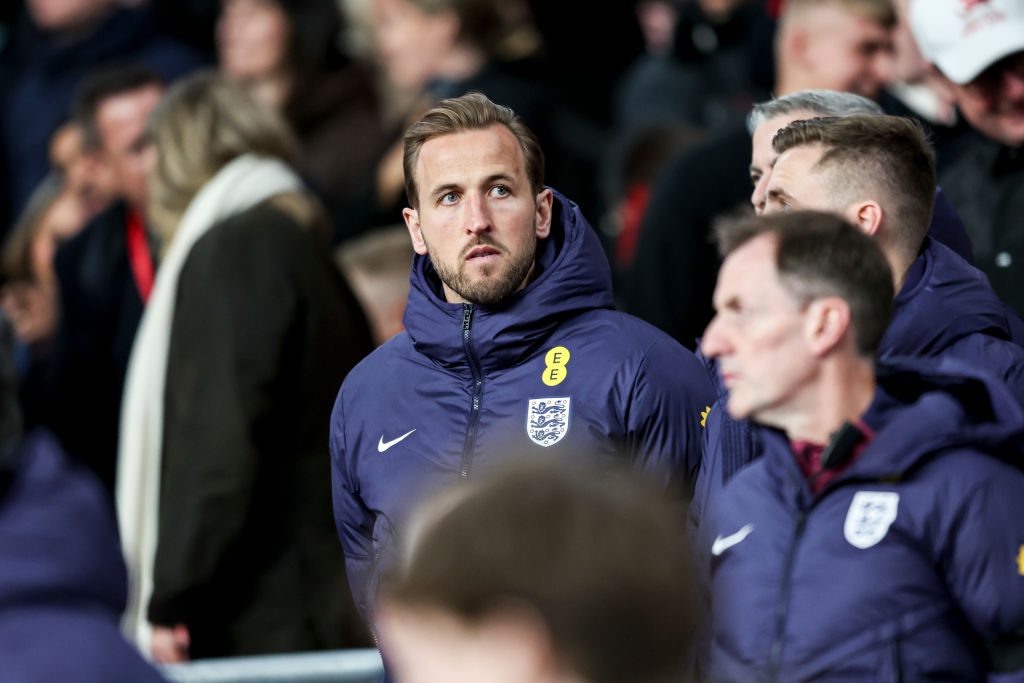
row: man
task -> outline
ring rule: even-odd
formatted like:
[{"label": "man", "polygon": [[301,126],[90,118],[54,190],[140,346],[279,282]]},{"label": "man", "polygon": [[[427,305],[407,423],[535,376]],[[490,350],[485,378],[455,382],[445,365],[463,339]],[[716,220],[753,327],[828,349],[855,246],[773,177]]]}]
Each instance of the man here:
[{"label": "man", "polygon": [[[405,683],[477,683],[484,680],[508,683],[609,682],[653,683],[683,679],[682,673],[691,655],[698,600],[680,511],[648,482],[591,467],[571,467],[549,460],[515,466],[474,486],[453,488],[430,500],[416,517],[422,527],[399,574],[384,586],[380,619],[380,645],[399,680]],[[656,556],[657,562],[636,560]]]},{"label": "man", "polygon": [[1024,414],[999,382],[958,365],[943,370],[926,364],[876,368],[875,360],[893,302],[893,276],[877,243],[835,215],[797,212],[748,219],[719,231],[724,260],[714,298],[717,312],[702,341],[703,353],[717,359],[730,393],[727,409],[732,417],[757,422],[766,455],[733,478],[709,505],[698,548],[710,554],[713,628],[710,681],[905,680],[986,680],[986,675],[1017,666],[1024,616],[1024,497],[1024,472],[995,456],[1018,457],[1024,432]]},{"label": "man", "polygon": [[646,323],[612,310],[609,266],[593,231],[575,205],[543,184],[543,155],[534,137],[511,110],[496,105],[478,93],[442,102],[406,131],[404,160],[408,207],[403,213],[416,253],[403,332],[369,356],[347,376],[336,403],[331,426],[335,517],[357,603],[367,618],[380,564],[389,564],[393,544],[410,505],[427,492],[503,461],[502,453],[539,450],[558,458],[569,452],[584,452],[594,459],[616,459],[623,452],[636,467],[675,489],[689,480],[698,465],[701,415],[713,393],[699,360]]},{"label": "man", "polygon": [[[712,316],[709,304],[717,270],[717,258],[707,239],[715,217],[732,211],[750,195],[746,169],[750,162],[751,145],[750,132],[738,124],[734,129],[684,151],[667,165],[652,187],[651,198],[644,215],[636,255],[626,286],[625,309],[668,332],[683,344],[691,347]],[[886,80],[891,54],[891,30],[897,19],[890,0],[788,0],[781,15],[775,39],[775,91],[779,96],[813,88],[855,93],[874,99]]]},{"label": "man", "polygon": [[93,219],[79,235],[57,251],[55,263],[60,286],[61,318],[57,345],[59,382],[58,433],[70,454],[84,461],[97,472],[109,491],[113,491],[122,386],[134,337],[154,276],[155,261],[145,223],[147,152],[146,126],[150,114],[164,93],[161,78],[143,66],[122,66],[95,73],[85,81],[76,99],[75,116],[83,132],[83,143],[96,176],[107,178],[117,200]]},{"label": "man", "polygon": [[911,27],[922,53],[942,76],[964,118],[978,133],[955,162],[943,173],[942,184],[968,228],[980,269],[986,273],[995,291],[1019,313],[1024,313],[1024,243],[1020,217],[1024,212],[1024,4],[1024,0],[988,0],[969,2],[962,0],[916,0],[911,7]]},{"label": "man", "polygon": [[[751,203],[757,213],[763,213],[765,205],[765,192],[770,174],[778,155],[772,147],[772,141],[777,132],[794,121],[819,117],[882,114],[882,108],[873,101],[855,94],[823,90],[808,90],[790,94],[755,105],[749,115],[748,126],[752,134],[752,155],[750,169],[751,182],[754,188],[751,197]],[[937,189],[932,220],[929,230],[930,236],[952,249],[969,262],[973,262],[973,252],[962,222],[941,191]]]},{"label": "man", "polygon": [[[1024,323],[996,297],[982,274],[949,249],[927,236],[935,195],[934,159],[920,126],[909,119],[885,116],[851,116],[797,121],[782,129],[774,139],[774,151],[779,155],[766,186],[766,214],[788,209],[809,209],[838,212],[878,242],[893,272],[896,295],[894,317],[879,346],[879,357],[883,360],[899,357],[955,358],[1006,382],[1020,403],[1024,405]],[[708,418],[704,458],[692,508],[694,520],[699,523],[704,505],[734,473],[761,453],[748,427],[723,415],[721,399]]]}]

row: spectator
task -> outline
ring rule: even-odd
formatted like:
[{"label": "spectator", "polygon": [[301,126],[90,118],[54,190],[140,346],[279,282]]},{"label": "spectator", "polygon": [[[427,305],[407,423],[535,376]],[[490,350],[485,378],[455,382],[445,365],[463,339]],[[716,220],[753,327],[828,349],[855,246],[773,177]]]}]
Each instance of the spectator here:
[{"label": "spectator", "polygon": [[63,245],[55,256],[61,306],[57,347],[58,415],[54,426],[67,452],[92,467],[113,496],[115,482],[118,424],[125,374],[134,337],[155,276],[155,258],[144,214],[147,199],[145,150],[147,120],[163,95],[164,85],[158,74],[140,65],[123,65],[94,72],[85,79],[76,95],[74,111],[77,124],[81,129],[86,162],[95,177],[105,178],[112,198],[108,207],[92,219],[81,234]]},{"label": "spectator", "polygon": [[546,448],[559,460],[576,450],[598,460],[622,456],[678,494],[687,485],[699,458],[700,416],[713,392],[698,359],[652,327],[612,309],[609,265],[590,226],[574,203],[543,185],[543,155],[535,138],[515,114],[477,93],[444,101],[409,128],[405,137],[406,190],[410,205],[403,212],[415,252],[404,332],[379,348],[347,376],[336,402],[331,429],[336,524],[346,554],[351,584],[362,613],[369,619],[378,572],[393,561],[394,541],[411,505],[427,493],[504,460],[502,451]]},{"label": "spectator", "polygon": [[680,680],[690,656],[697,605],[689,554],[683,542],[682,513],[648,483],[590,468],[575,470],[549,462],[525,464],[433,500],[422,512],[427,517],[401,573],[386,587],[380,619],[381,644],[400,683],[464,683],[501,680],[511,683],[554,683],[558,681],[659,683]]},{"label": "spectator", "polygon": [[0,177],[7,182],[0,190],[0,199],[9,202],[8,212],[0,212],[0,224],[6,232],[10,216],[19,212],[32,190],[47,173],[47,152],[51,137],[68,115],[75,89],[84,76],[98,67],[117,62],[131,61],[145,64],[169,80],[195,68],[201,61],[194,52],[164,36],[147,7],[122,8],[116,0],[26,0],[26,10],[0,55],[0,101],[5,102],[0,117]]},{"label": "spectator", "polygon": [[337,47],[345,25],[336,0],[226,0],[217,30],[217,44],[221,71],[230,79],[244,84],[258,99],[281,112],[299,138],[298,170],[322,199],[332,207],[344,205],[363,184],[363,180],[385,150],[387,142],[373,77],[368,67],[351,59]]},{"label": "spectator", "polygon": [[979,267],[988,277],[995,292],[1019,313],[1024,313],[1024,279],[1021,275],[1024,258],[1019,217],[1024,213],[1024,99],[1024,0],[990,0],[986,2],[957,2],[953,0],[937,0],[933,2],[914,2],[911,7],[911,28],[924,57],[935,67],[948,87],[960,112],[977,133],[956,161],[943,171],[942,185],[967,226]]},{"label": "spectator", "polygon": [[[792,123],[777,134],[773,145],[779,156],[766,188],[766,213],[795,209],[827,210],[842,215],[878,242],[894,274],[895,305],[892,320],[877,349],[882,362],[900,358],[951,358],[1005,382],[1018,401],[1024,406],[1024,324],[993,292],[982,274],[946,247],[926,236],[934,195],[934,158],[919,123],[898,117],[857,115],[841,118],[820,118]],[[701,507],[738,469],[760,455],[760,446],[752,441],[736,441],[745,426],[732,424],[721,410],[707,422],[705,457],[693,509],[699,519]]]},{"label": "spectator", "polygon": [[[668,163],[653,186],[651,198],[643,220],[634,263],[627,284],[624,301],[626,310],[665,330],[686,346],[692,346],[711,318],[710,301],[718,260],[708,240],[712,223],[717,216],[734,211],[748,196],[749,182],[746,171],[750,161],[751,139],[745,127],[739,125],[687,150]],[[775,39],[775,91],[779,96],[806,89],[827,89],[876,97],[887,77],[895,13],[889,0],[789,0],[779,21]]]},{"label": "spectator", "polygon": [[715,292],[716,316],[702,340],[702,352],[718,361],[729,392],[729,416],[756,422],[766,455],[736,475],[709,505],[697,548],[709,556],[713,619],[709,674],[714,681],[937,680],[982,681],[990,674],[1019,671],[1024,599],[1019,563],[1024,531],[1024,473],[1003,458],[1019,458],[1024,414],[1000,382],[956,363],[877,365],[875,361],[893,303],[893,275],[877,242],[835,215],[793,212],[754,218],[722,228],[720,242],[725,258]]},{"label": "spectator", "polygon": [[293,158],[293,145],[284,121],[241,88],[211,75],[198,75],[176,85],[154,115],[152,130],[156,159],[151,178],[150,213],[163,239],[165,254],[131,354],[122,416],[117,491],[119,519],[134,584],[128,618],[137,642],[158,661],[332,648],[361,645],[344,580],[344,563],[331,525],[326,434],[333,394],[347,371],[371,349],[366,320],[329,256],[327,219],[286,163]]},{"label": "spectator", "polygon": [[80,681],[84,683],[106,683],[113,680],[152,683],[163,680],[122,637],[118,630],[118,618],[125,605],[127,576],[118,544],[117,531],[112,512],[99,483],[91,473],[70,463],[54,438],[42,429],[23,433],[15,389],[12,329],[6,318],[0,315],[0,555],[5,559],[0,568],[0,658],[3,662],[3,678],[13,681]]}]

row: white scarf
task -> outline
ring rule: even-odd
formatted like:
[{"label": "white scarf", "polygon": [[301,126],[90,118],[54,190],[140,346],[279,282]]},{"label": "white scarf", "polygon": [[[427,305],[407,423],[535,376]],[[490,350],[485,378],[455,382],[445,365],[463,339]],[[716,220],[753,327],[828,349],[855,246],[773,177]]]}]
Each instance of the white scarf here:
[{"label": "white scarf", "polygon": [[153,569],[157,545],[160,481],[167,358],[179,276],[192,247],[211,227],[276,195],[301,190],[301,182],[293,171],[280,161],[245,154],[228,163],[196,194],[185,212],[159,269],[135,338],[128,366],[121,409],[116,499],[122,546],[129,572],[129,599],[122,626],[126,634],[146,657],[150,656],[151,629],[146,613],[153,586]]}]

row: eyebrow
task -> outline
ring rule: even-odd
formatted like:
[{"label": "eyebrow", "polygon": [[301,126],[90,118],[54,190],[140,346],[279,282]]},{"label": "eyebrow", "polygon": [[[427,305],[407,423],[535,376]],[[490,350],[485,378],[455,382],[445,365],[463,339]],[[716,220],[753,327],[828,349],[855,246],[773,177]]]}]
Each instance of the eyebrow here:
[{"label": "eyebrow", "polygon": [[[509,184],[515,184],[515,178],[509,174],[503,173],[495,173],[483,179],[483,185],[489,185],[498,181],[502,181]],[[432,189],[429,196],[437,196],[455,190],[460,190],[463,186],[458,183],[444,183]]]},{"label": "eyebrow", "polygon": [[792,199],[792,196],[787,193],[784,189],[774,188],[776,189],[769,189],[767,193],[768,199]]}]

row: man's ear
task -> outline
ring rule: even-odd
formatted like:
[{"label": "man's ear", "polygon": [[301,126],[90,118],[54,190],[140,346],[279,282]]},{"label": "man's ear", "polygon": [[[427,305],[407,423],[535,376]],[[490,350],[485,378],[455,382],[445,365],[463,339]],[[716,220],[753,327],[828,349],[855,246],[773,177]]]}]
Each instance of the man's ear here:
[{"label": "man's ear", "polygon": [[415,252],[420,255],[428,255],[427,246],[423,238],[418,215],[418,211],[407,207],[403,209],[402,214],[411,238],[412,244]]},{"label": "man's ear", "polygon": [[805,332],[811,351],[818,357],[824,357],[842,343],[851,326],[851,318],[849,304],[840,297],[831,296],[814,300],[807,306]]},{"label": "man's ear", "polygon": [[552,220],[553,206],[553,192],[548,188],[546,188],[536,195],[535,203],[536,205],[536,237],[539,239],[546,239],[550,234]]},{"label": "man's ear", "polygon": [[854,224],[865,234],[872,237],[878,237],[884,215],[883,211],[880,205],[872,199],[866,201],[858,202],[850,206],[844,213],[845,218]]}]

